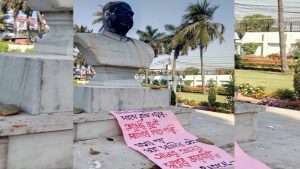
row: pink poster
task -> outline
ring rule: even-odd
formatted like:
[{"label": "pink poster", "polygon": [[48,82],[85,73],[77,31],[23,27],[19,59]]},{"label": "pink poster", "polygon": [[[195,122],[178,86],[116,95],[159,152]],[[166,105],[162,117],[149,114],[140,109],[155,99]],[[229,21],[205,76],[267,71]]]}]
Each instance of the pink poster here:
[{"label": "pink poster", "polygon": [[236,142],[234,147],[235,151],[235,169],[270,169],[270,168],[266,166],[266,165],[255,159],[246,154],[239,146]]},{"label": "pink poster", "polygon": [[189,133],[181,126],[173,112],[167,111],[151,111],[147,112],[135,111],[114,111],[116,112],[111,112],[117,119],[122,129],[125,141],[127,145],[143,154],[163,169],[211,169],[226,168],[233,165],[233,158],[223,150],[215,146],[204,144],[196,141],[197,137]]}]

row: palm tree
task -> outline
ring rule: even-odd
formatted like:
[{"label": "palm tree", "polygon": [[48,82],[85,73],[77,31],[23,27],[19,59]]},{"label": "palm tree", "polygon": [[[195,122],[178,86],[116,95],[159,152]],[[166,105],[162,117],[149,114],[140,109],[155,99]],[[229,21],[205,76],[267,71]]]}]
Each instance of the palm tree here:
[{"label": "palm tree", "polygon": [[[164,33],[162,33],[158,32],[158,29],[155,29],[148,25],[147,27],[146,25],[145,31],[139,30],[138,29],[136,33],[139,35],[139,40],[140,40],[150,45],[154,51],[154,57],[157,57],[158,54],[162,54],[163,50],[163,41]],[[145,80],[147,85],[148,82],[148,70],[146,70]]]},{"label": "palm tree", "polygon": [[172,74],[172,88],[175,93],[176,91],[177,84],[176,79],[176,61],[179,55],[186,55],[188,54],[189,46],[191,46],[191,44],[189,42],[189,38],[175,38],[178,33],[182,30],[184,25],[181,25],[177,27],[171,24],[166,24],[164,29],[170,33],[164,37],[164,45],[165,53],[167,54],[171,54],[173,51],[173,55]]},{"label": "palm tree", "polygon": [[219,40],[220,44],[224,41],[224,37],[223,36],[225,29],[224,25],[220,23],[215,22],[211,21],[213,20],[213,16],[215,12],[218,8],[220,6],[212,6],[205,0],[202,3],[198,2],[194,4],[190,4],[186,9],[186,13],[183,17],[183,22],[184,20],[185,27],[181,32],[178,37],[185,37],[187,36],[192,37],[191,41],[193,41],[193,45],[199,46],[200,51],[201,71],[202,83],[203,93],[205,93],[205,80],[204,61],[203,54],[207,48],[210,43],[217,39]]},{"label": "palm tree", "polygon": [[91,33],[94,31],[87,28],[89,27],[81,25],[80,26],[76,24],[75,25],[73,28],[76,34],[77,33]]},{"label": "palm tree", "polygon": [[289,68],[286,55],[286,46],[285,42],[284,27],[285,27],[284,20],[284,11],[283,0],[278,0],[278,16],[279,34],[279,39],[281,60],[281,72],[286,72],[290,69]]},{"label": "palm tree", "polygon": [[[102,20],[103,11],[103,7],[105,6],[99,5],[100,6],[100,10],[93,13],[92,15],[96,17],[97,17],[97,18],[93,20],[92,24],[94,25],[95,24],[101,24],[103,19]],[[99,29],[99,32],[102,30],[103,26]]]}]

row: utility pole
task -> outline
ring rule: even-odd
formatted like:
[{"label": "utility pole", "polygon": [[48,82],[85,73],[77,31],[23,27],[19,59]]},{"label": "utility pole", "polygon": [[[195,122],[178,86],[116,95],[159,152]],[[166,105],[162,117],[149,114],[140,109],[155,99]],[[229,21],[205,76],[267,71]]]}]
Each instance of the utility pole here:
[{"label": "utility pole", "polygon": [[284,31],[284,26],[283,5],[283,0],[278,0],[278,16],[279,34],[280,47],[281,65],[281,72],[287,72],[289,69],[287,61],[286,52],[286,48]]}]

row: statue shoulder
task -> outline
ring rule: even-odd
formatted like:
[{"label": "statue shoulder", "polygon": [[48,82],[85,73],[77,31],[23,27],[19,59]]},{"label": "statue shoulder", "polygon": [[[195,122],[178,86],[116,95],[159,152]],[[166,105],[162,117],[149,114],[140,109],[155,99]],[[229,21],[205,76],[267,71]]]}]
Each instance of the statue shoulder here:
[{"label": "statue shoulder", "polygon": [[74,35],[74,42],[76,46],[78,45],[82,45],[80,46],[91,48],[89,47],[94,47],[98,46],[99,48],[99,44],[97,43],[100,43],[106,40],[107,40],[102,34],[98,33],[78,33]]},{"label": "statue shoulder", "polygon": [[132,38],[131,38],[134,43],[140,48],[143,50],[148,51],[146,52],[150,55],[153,55],[154,57],[154,52],[151,46],[148,44],[142,41]]}]

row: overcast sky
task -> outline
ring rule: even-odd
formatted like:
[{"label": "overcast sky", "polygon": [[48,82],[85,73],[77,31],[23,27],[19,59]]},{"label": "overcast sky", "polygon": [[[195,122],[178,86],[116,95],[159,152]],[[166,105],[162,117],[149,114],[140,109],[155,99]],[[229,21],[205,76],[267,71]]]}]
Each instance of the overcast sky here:
[{"label": "overcast sky", "polygon": [[[128,34],[129,37],[138,38],[135,32],[139,29],[144,30],[147,25],[151,25],[152,27],[157,28],[161,31],[164,31],[164,24],[172,24],[177,25],[181,23],[184,12],[189,4],[197,2],[196,0],[123,0],[130,4],[135,13],[134,18],[134,25],[132,29]],[[214,18],[214,22],[219,22],[224,24],[226,28],[225,36],[225,42],[221,45],[217,42],[212,43],[208,48],[204,55],[205,57],[205,64],[207,69],[222,68],[233,68],[233,62],[234,46],[233,39],[234,31],[233,27],[234,17],[234,7],[233,0],[210,0],[211,4],[220,6],[216,12]],[[99,5],[104,5],[111,0],[90,0],[86,1],[82,0],[74,0],[74,24],[85,25],[92,29],[97,31],[100,27],[100,25],[92,25],[92,20],[96,18],[91,14],[100,9]],[[183,67],[188,65],[193,66],[199,66],[199,51],[195,50],[190,52],[188,56],[180,56],[178,60],[178,68]],[[166,63],[169,56],[161,56],[155,60],[152,65],[153,68],[162,68],[163,64],[161,63]]]}]

